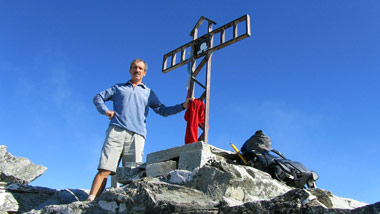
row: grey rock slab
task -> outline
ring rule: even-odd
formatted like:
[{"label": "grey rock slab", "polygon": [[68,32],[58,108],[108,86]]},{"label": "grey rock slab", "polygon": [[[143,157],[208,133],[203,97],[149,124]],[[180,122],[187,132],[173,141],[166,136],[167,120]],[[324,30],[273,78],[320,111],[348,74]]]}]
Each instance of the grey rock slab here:
[{"label": "grey rock slab", "polygon": [[216,200],[221,200],[224,198],[228,198],[235,201],[239,201],[243,203],[250,201],[267,200],[283,194],[293,189],[280,182],[271,178],[269,174],[250,167],[239,165],[235,165],[222,162],[216,162],[211,165],[205,166],[199,169],[197,174],[193,175],[192,180],[186,184],[186,186],[197,189],[203,192]]},{"label": "grey rock slab", "polygon": [[41,165],[36,165],[26,158],[20,157],[16,157],[7,152],[6,146],[0,144],[0,180],[9,183],[13,183],[28,184],[40,176],[45,172],[47,168]]},{"label": "grey rock slab", "polygon": [[[18,213],[28,212],[32,210],[39,210],[45,207],[50,205],[54,205],[71,204],[72,202],[85,200],[88,196],[88,190],[78,189],[68,189],[58,190],[42,187],[38,187],[14,183],[4,187],[4,192],[0,192],[0,206],[0,211],[13,212],[20,212]],[[7,200],[1,200],[3,198]]]},{"label": "grey rock slab", "polygon": [[177,166],[177,162],[175,161],[169,160],[169,161],[147,164],[146,169],[146,175],[149,177],[154,177],[167,175],[170,171],[176,170]]},{"label": "grey rock slab", "polygon": [[115,175],[117,182],[123,184],[127,184],[132,181],[137,180],[143,177],[145,177],[145,172],[146,164],[140,163],[128,163],[127,165],[123,167],[119,167],[116,171],[116,175]]}]

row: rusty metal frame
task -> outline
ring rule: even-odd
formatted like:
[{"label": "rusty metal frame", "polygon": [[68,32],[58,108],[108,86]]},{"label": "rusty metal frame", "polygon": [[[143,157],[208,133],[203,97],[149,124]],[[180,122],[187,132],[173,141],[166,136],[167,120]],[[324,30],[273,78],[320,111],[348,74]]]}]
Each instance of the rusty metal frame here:
[{"label": "rusty metal frame", "polygon": [[[192,41],[184,45],[169,52],[163,56],[163,61],[162,72],[166,73],[184,65],[190,62],[192,64],[191,71],[189,95],[192,96],[194,93],[195,83],[201,86],[204,90],[200,98],[205,101],[205,127],[202,127],[203,133],[199,139],[205,141],[203,142],[208,143],[209,120],[209,112],[211,68],[211,60],[213,52],[251,36],[250,20],[250,16],[247,14],[222,26],[212,31],[212,25],[216,24],[215,22],[202,16],[195,25],[190,34],[193,38]],[[207,49],[199,54],[194,54],[195,45],[206,40],[208,41],[208,45]],[[205,19],[208,23],[208,33],[198,38],[198,29]],[[204,85],[195,78],[206,64],[206,82]],[[238,30],[238,24],[244,22],[245,22],[245,32],[239,35]],[[220,43],[214,46],[214,37],[220,33]],[[232,31],[232,39],[226,40],[226,33],[230,28]],[[204,57],[201,61],[197,67],[196,65],[196,60],[202,57]],[[187,50],[190,50],[190,54],[188,54]]]}]

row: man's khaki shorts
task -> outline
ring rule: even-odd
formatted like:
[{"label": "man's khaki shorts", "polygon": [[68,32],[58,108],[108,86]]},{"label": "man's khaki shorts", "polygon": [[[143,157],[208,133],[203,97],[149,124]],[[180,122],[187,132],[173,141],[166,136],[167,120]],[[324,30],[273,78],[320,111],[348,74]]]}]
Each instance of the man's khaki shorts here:
[{"label": "man's khaki shorts", "polygon": [[123,160],[122,163],[124,167],[127,162],[142,162],[145,139],[143,136],[119,127],[118,126],[110,125],[106,132],[106,137],[101,153],[100,162],[99,160],[98,170],[101,169],[111,171],[111,174],[115,174],[117,168],[121,159]]}]

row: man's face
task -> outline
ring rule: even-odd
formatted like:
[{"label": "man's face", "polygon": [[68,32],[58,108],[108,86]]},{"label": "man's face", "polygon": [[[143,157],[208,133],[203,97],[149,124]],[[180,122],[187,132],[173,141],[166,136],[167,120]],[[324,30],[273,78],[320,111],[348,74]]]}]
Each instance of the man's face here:
[{"label": "man's face", "polygon": [[145,65],[144,62],[140,61],[137,61],[133,63],[132,66],[129,71],[131,75],[132,82],[135,83],[141,83],[143,78],[144,77],[146,73],[145,69]]}]

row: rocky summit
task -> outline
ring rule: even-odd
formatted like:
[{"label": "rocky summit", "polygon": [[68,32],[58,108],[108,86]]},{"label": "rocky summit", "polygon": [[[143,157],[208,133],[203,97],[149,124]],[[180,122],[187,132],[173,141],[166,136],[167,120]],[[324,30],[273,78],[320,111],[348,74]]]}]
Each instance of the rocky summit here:
[{"label": "rocky summit", "polygon": [[145,164],[135,165],[131,169],[123,171],[133,174],[128,175],[134,179],[124,179],[123,186],[108,189],[92,202],[86,202],[88,190],[75,190],[71,189],[55,190],[42,187],[35,187],[15,181],[2,180],[2,186],[0,190],[0,213],[33,213],[37,214],[54,213],[76,214],[83,213],[162,213],[171,213],[213,214],[250,213],[380,213],[380,202],[370,205],[351,199],[339,197],[326,190],[320,189],[298,189],[290,187],[279,181],[272,179],[270,175],[251,167],[238,164],[233,160],[225,160],[218,158],[211,158],[210,160],[192,170],[174,169],[165,174],[152,177],[147,176],[144,170],[148,168]]}]

